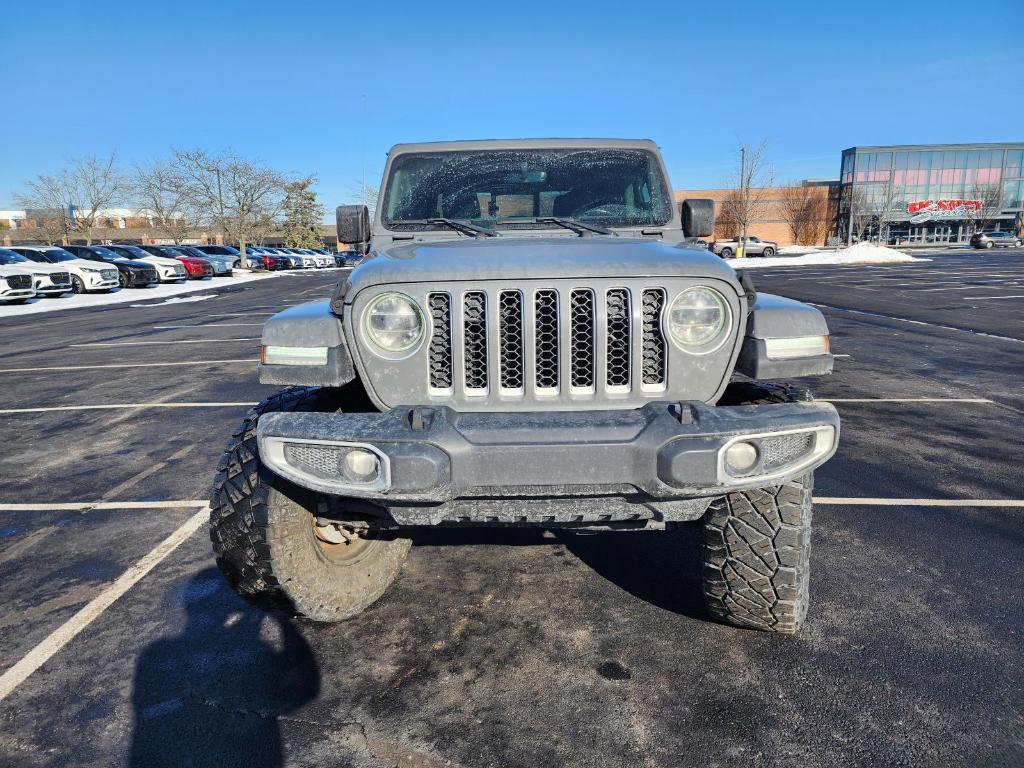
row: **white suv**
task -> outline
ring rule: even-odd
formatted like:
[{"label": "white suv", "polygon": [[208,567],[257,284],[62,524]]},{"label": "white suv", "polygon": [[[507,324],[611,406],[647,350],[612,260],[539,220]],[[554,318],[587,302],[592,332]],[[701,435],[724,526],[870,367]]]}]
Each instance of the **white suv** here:
[{"label": "white suv", "polygon": [[34,246],[17,246],[10,249],[35,262],[56,264],[70,273],[72,289],[75,293],[96,292],[108,292],[119,287],[118,270],[114,265],[107,266],[102,262],[80,259],[64,249],[53,246],[38,245]]},{"label": "white suv", "polygon": [[0,266],[0,303],[22,304],[35,296],[32,275],[22,270],[10,267]]},{"label": "white suv", "polygon": [[69,270],[55,264],[35,262],[12,250],[5,248],[0,248],[0,265],[13,268],[18,271],[29,273],[33,279],[33,286],[35,294],[45,296],[60,296],[72,290]]},{"label": "white suv", "polygon": [[169,282],[186,281],[189,275],[183,263],[177,259],[155,255],[137,246],[129,245],[107,245],[106,248],[129,259],[146,261],[154,265],[158,273],[160,282]]}]

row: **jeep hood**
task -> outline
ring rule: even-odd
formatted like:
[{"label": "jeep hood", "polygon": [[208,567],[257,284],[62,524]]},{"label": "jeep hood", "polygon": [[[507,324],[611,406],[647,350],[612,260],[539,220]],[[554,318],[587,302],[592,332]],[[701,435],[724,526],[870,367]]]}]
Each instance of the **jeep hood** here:
[{"label": "jeep hood", "polygon": [[517,238],[503,236],[494,238],[453,241],[411,243],[376,251],[353,270],[348,279],[347,301],[363,289],[378,285],[444,281],[449,282],[490,280],[511,281],[526,279],[559,279],[615,277],[651,277],[688,276],[726,281],[738,286],[734,270],[709,251],[642,239],[614,237],[585,237]]}]

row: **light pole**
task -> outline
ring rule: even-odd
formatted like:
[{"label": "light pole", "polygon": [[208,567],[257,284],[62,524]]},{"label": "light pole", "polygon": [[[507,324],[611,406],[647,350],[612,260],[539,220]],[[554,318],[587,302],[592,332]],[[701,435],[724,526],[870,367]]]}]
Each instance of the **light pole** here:
[{"label": "light pole", "polygon": [[747,198],[747,187],[745,175],[745,146],[741,146],[740,150],[741,154],[741,161],[740,180],[741,188],[740,192],[741,196],[741,209],[743,217],[741,232],[741,239],[737,249],[737,258],[741,258],[745,257],[745,248],[747,232],[747,220],[749,216],[749,210]]}]

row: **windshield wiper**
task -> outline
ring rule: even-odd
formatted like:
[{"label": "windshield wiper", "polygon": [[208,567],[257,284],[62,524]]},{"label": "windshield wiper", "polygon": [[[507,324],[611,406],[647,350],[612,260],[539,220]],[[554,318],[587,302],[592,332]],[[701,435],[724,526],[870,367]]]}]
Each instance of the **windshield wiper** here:
[{"label": "windshield wiper", "polygon": [[439,224],[447,226],[458,232],[476,237],[494,237],[499,235],[496,231],[465,222],[455,220],[447,218],[433,218],[425,220],[431,224]]},{"label": "windshield wiper", "polygon": [[606,228],[582,223],[577,220],[559,217],[542,217],[534,220],[534,223],[551,223],[573,231],[581,237],[589,236],[593,233],[608,235],[618,235],[613,230]]}]

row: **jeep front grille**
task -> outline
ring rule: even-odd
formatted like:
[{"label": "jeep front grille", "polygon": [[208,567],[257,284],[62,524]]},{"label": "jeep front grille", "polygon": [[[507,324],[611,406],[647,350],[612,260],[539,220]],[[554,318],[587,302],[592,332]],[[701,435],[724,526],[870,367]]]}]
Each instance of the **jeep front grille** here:
[{"label": "jeep front grille", "polygon": [[[661,329],[665,292],[658,288],[641,291],[642,313],[640,348],[642,352],[642,381],[634,381],[633,359],[636,342],[632,319],[634,293],[628,288],[614,288],[603,292],[604,313],[597,313],[597,293],[591,288],[572,289],[567,292],[545,288],[532,291],[532,296],[514,288],[489,292],[474,289],[455,299],[448,293],[437,292],[428,294],[427,306],[432,325],[428,348],[430,392],[435,395],[452,393],[455,376],[461,376],[466,396],[486,396],[491,388],[490,371],[491,356],[497,361],[498,390],[504,395],[523,395],[527,378],[531,378],[537,396],[556,395],[564,391],[579,395],[597,391],[597,355],[604,354],[602,390],[608,393],[627,393],[640,384],[646,389],[665,387],[667,360],[666,341]],[[461,324],[461,357],[453,347],[452,325]],[[559,303],[568,298],[568,315],[563,319]],[[461,307],[461,318],[453,317],[452,306]],[[563,371],[563,361],[568,360],[568,371]],[[489,317],[495,306],[497,319]],[[532,318],[527,318],[526,309],[532,310]]]}]

